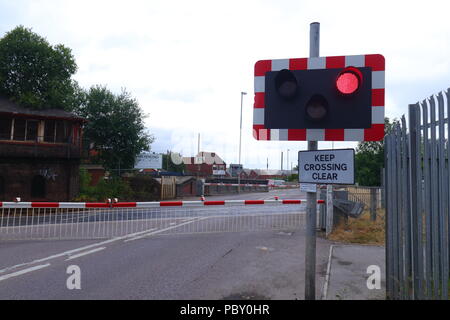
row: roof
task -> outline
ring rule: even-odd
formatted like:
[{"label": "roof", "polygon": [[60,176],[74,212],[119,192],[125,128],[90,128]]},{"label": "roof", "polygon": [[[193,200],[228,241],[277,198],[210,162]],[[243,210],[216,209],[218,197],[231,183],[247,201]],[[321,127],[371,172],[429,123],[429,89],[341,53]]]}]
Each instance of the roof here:
[{"label": "roof", "polygon": [[290,175],[297,172],[289,170],[260,170],[256,169],[254,170],[258,175],[263,176],[275,176]]},{"label": "roof", "polygon": [[48,118],[69,120],[86,122],[87,120],[74,114],[60,109],[49,109],[37,110],[26,108],[4,97],[0,97],[0,114],[10,114],[20,116],[30,116],[34,118]]},{"label": "roof", "polygon": [[196,159],[202,159],[203,157],[203,163],[209,164],[211,165],[215,164],[219,165],[226,164],[217,153],[213,152],[200,152],[194,157],[183,157],[183,163],[188,164],[201,164],[196,162]]},{"label": "roof", "polygon": [[176,177],[176,183],[178,184],[182,184],[187,182],[191,180],[196,180],[196,178],[191,176],[184,176],[180,177]]},{"label": "roof", "polygon": [[217,164],[225,164],[225,163],[221,157],[219,157],[217,153],[213,152],[203,152],[203,151],[199,153],[198,152],[197,157],[203,157],[207,158],[211,160],[214,159],[214,163]]}]

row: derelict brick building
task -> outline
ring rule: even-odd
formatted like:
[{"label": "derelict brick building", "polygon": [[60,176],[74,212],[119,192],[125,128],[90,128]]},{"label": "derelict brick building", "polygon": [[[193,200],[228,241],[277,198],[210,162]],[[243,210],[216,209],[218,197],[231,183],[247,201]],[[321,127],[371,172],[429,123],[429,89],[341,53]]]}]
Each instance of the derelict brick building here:
[{"label": "derelict brick building", "polygon": [[82,147],[82,126],[85,120],[71,113],[58,109],[36,110],[24,108],[5,98],[0,97],[0,201],[11,201],[17,197],[21,197],[22,201],[68,201],[77,196],[79,189],[79,169]]}]

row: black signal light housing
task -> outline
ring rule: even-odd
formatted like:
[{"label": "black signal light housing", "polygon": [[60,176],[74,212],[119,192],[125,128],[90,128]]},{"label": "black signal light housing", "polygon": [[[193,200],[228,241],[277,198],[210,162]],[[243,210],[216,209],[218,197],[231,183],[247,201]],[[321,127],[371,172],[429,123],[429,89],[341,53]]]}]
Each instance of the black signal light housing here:
[{"label": "black signal light housing", "polygon": [[372,70],[368,67],[345,67],[343,68],[299,70],[291,70],[283,69],[279,71],[270,71],[265,73],[264,120],[264,127],[268,129],[332,129],[353,128],[358,129],[371,128],[372,124]]}]

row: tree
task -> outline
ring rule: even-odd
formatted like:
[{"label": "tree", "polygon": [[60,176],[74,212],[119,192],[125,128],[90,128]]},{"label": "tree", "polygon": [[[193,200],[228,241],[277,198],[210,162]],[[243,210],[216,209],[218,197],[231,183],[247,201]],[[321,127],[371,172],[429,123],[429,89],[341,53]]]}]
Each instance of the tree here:
[{"label": "tree", "polygon": [[150,145],[153,141],[153,137],[145,131],[143,120],[146,117],[141,110],[137,101],[131,97],[130,93],[123,89],[119,95],[115,95],[104,86],[97,86],[92,87],[82,95],[81,104],[73,111],[79,115],[87,119],[88,121],[84,128],[84,132],[86,143],[93,146],[98,153],[98,160],[106,169],[129,169],[133,168],[137,157],[141,152],[150,150]]},{"label": "tree", "polygon": [[[355,158],[355,168],[356,174],[355,179],[358,184],[364,186],[381,186],[381,170],[384,166],[384,141],[368,141],[366,142],[360,142],[357,148]],[[385,118],[385,135],[390,133],[398,120],[394,119],[391,123],[389,118]]]},{"label": "tree", "polygon": [[[171,151],[167,151],[167,154],[163,154],[162,156],[163,160],[163,169],[167,171],[172,172],[183,173],[185,169],[185,167],[184,163],[179,164],[175,164],[172,159],[173,154]],[[174,155],[179,156],[177,157],[181,158],[181,155],[177,154]]]},{"label": "tree", "polygon": [[37,109],[53,108],[71,110],[77,103],[80,90],[77,83],[70,78],[77,70],[77,65],[70,49],[61,44],[53,46],[44,38],[22,26],[18,26],[0,39],[0,94],[24,106]]}]

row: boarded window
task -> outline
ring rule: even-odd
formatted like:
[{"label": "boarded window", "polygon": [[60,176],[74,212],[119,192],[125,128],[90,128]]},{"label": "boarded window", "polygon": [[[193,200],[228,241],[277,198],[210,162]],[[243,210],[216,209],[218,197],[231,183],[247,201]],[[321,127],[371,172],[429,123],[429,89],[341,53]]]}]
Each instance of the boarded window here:
[{"label": "boarded window", "polygon": [[45,121],[44,134],[44,141],[47,142],[55,142],[55,128],[56,122],[53,120],[47,120]]},{"label": "boarded window", "polygon": [[26,140],[25,139],[25,135],[26,121],[25,119],[16,118],[18,119],[14,119],[14,129],[13,140],[22,141]]},{"label": "boarded window", "polygon": [[0,121],[0,140],[10,140],[11,138],[11,125],[12,119],[10,118],[1,118]]},{"label": "boarded window", "polygon": [[45,179],[43,176],[37,175],[39,176],[35,176],[32,180],[31,189],[31,197],[34,198],[45,198],[46,194],[46,186]]},{"label": "boarded window", "polygon": [[31,120],[27,120],[26,131],[26,140],[29,141],[37,141],[38,129],[38,121]]}]

